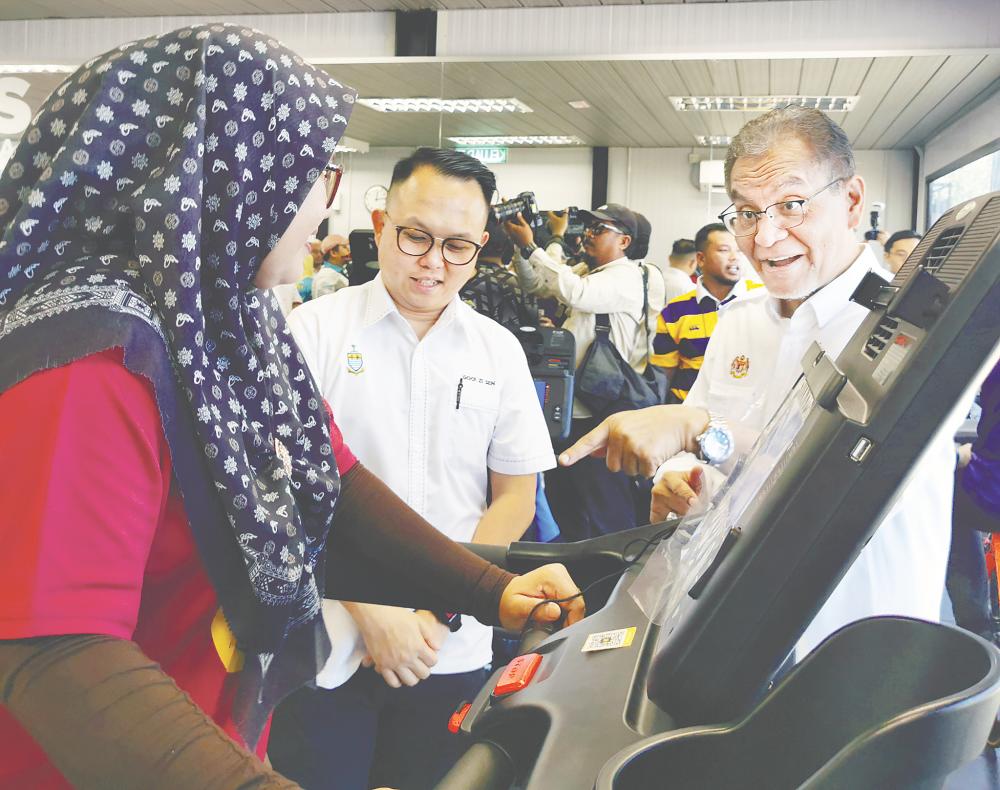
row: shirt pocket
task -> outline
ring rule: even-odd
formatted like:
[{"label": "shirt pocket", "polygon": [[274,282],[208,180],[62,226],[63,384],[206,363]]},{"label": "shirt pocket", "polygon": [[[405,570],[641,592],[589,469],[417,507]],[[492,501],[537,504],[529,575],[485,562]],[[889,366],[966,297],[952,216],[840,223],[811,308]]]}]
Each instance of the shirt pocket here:
[{"label": "shirt pocket", "polygon": [[477,463],[482,455],[483,462],[498,421],[500,404],[499,383],[487,378],[467,376],[462,379],[450,409],[450,434],[453,456],[456,460],[460,459],[470,461],[475,457]]},{"label": "shirt pocket", "polygon": [[746,384],[740,384],[728,382],[714,382],[709,385],[706,404],[709,411],[731,421],[744,422],[750,420],[758,407],[756,401],[754,389]]}]

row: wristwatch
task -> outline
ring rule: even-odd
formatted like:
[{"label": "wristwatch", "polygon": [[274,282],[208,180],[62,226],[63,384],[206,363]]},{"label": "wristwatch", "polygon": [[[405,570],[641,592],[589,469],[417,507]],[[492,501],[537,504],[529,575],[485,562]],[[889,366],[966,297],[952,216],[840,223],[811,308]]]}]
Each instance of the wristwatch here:
[{"label": "wristwatch", "polygon": [[449,612],[431,611],[438,621],[447,626],[452,633],[456,632],[461,628],[462,624],[461,614]]},{"label": "wristwatch", "polygon": [[695,438],[699,448],[698,459],[714,466],[718,466],[730,458],[734,450],[734,443],[733,436],[724,419],[713,413],[709,412],[709,422],[704,432]]},{"label": "wristwatch", "polygon": [[525,260],[529,259],[532,253],[539,248],[537,244],[532,243],[521,248],[520,251],[522,256]]}]

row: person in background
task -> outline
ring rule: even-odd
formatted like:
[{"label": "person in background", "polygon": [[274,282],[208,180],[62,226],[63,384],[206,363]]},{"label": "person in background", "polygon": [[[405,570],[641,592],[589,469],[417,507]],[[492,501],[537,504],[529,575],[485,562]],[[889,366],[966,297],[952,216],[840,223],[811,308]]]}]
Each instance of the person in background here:
[{"label": "person in background", "polygon": [[313,279],[322,266],[323,262],[323,253],[321,243],[314,235],[309,241],[307,245],[308,252],[303,262],[303,276],[297,281],[297,287],[301,303],[306,302],[313,298]]},{"label": "person in background", "polygon": [[665,304],[692,290],[697,270],[697,248],[694,240],[681,238],[674,241],[666,266],[659,266],[665,284]]},{"label": "person in background", "polygon": [[[581,276],[557,262],[535,244],[530,226],[519,215],[516,221],[506,223],[505,229],[521,252],[515,262],[528,288],[549,288],[570,311],[563,327],[573,333],[576,343],[576,366],[580,365],[596,335],[596,319],[599,314],[609,315],[610,339],[624,361],[640,373],[644,371],[651,348],[656,316],[663,301],[663,285],[653,266],[630,261],[626,253],[640,233],[635,213],[621,204],[610,204],[591,211],[581,212],[586,228],[584,247],[589,271]],[[556,521],[566,540],[577,540],[627,529],[645,521],[648,512],[649,490],[645,483],[637,485],[626,475],[612,473],[597,459],[588,459],[578,467],[554,470],[546,475],[546,492]],[[601,422],[579,399],[575,399],[569,442],[573,442]],[[648,289],[648,306],[644,314],[644,280]]]},{"label": "person in background", "polygon": [[459,298],[479,313],[492,319],[515,334],[520,327],[539,327],[539,308],[535,296],[524,292],[517,276],[509,267],[514,254],[514,246],[491,211],[488,216],[486,228],[489,238],[477,257],[474,276],[464,285],[459,293]]},{"label": "person in background", "polygon": [[[355,93],[265,34],[237,25],[198,25],[124,44],[82,65],[45,101],[0,179],[0,273],[7,301],[0,309],[0,567],[0,786],[14,788],[293,788],[263,762],[270,711],[283,696],[314,676],[330,649],[319,611],[323,596],[400,600],[463,612],[518,629],[541,599],[576,593],[563,568],[514,577],[444,538],[355,460],[323,401],[268,288],[298,279],[307,242],[335,198],[340,172],[329,160],[354,105]],[[560,607],[544,601],[538,615],[555,621]],[[211,101],[211,95],[237,90],[240,102]],[[569,621],[583,614],[579,598]]]},{"label": "person in background", "polygon": [[701,273],[694,289],[668,302],[659,315],[651,362],[665,368],[669,373],[672,402],[679,403],[684,401],[697,376],[712,334],[720,317],[729,306],[761,285],[743,276],[741,255],[734,236],[722,223],[712,223],[701,228],[695,236],[696,261]]},{"label": "person in background", "polygon": [[[308,303],[291,314],[290,327],[321,393],[341,420],[345,438],[359,458],[417,512],[453,540],[504,545],[522,537],[534,516],[536,474],[555,465],[551,443],[523,349],[512,333],[462,302],[457,294],[476,272],[477,256],[489,241],[486,228],[496,177],[482,162],[455,150],[421,148],[394,166],[385,209],[372,212],[380,271],[372,281]],[[447,719],[463,700],[473,700],[487,676],[484,667],[491,662],[492,629],[476,621],[439,612],[326,600],[322,610],[334,652],[317,679],[317,688],[300,689],[279,706],[272,725],[270,755],[275,768],[310,789],[366,790],[371,784],[410,790],[430,790],[465,749],[467,742],[446,729]],[[364,421],[375,416],[380,430],[366,430]]]},{"label": "person in background", "polygon": [[990,588],[984,554],[984,532],[994,533],[993,541],[996,552],[996,533],[1000,532],[1000,365],[996,365],[985,381],[979,396],[981,410],[976,439],[972,444],[960,446],[952,528],[952,536],[947,579],[947,588],[956,624],[995,642],[999,640],[990,604]]},{"label": "person in background", "polygon": [[906,260],[918,244],[922,237],[921,235],[912,230],[901,230],[892,234],[884,243],[884,263],[894,275],[901,269]]},{"label": "person in background", "polygon": [[341,289],[348,286],[347,267],[350,261],[350,249],[348,240],[344,237],[334,234],[330,234],[324,238],[319,247],[323,256],[321,266],[312,277],[311,298],[315,299]]}]

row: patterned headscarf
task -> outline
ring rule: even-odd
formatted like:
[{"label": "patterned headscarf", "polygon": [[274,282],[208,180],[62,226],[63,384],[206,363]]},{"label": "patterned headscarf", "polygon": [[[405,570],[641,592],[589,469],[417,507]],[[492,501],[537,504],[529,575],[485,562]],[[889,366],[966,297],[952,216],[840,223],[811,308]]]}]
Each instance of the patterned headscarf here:
[{"label": "patterned headscarf", "polygon": [[248,741],[254,743],[267,710],[283,693],[314,674],[329,647],[321,626],[322,553],[340,486],[323,402],[272,296],[253,287],[252,279],[327,163],[347,123],[356,95],[264,34],[234,25],[194,26],[127,44],[86,63],[51,95],[25,133],[0,183],[0,392],[42,368],[57,366],[110,347],[123,347],[127,366],[151,379],[196,543],[231,627],[248,658],[236,712]]}]

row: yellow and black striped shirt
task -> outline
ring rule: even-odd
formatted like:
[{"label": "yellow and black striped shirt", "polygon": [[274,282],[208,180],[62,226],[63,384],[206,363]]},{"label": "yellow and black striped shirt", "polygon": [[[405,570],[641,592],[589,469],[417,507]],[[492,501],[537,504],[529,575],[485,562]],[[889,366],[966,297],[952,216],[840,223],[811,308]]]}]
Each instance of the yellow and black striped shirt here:
[{"label": "yellow and black striped shirt", "polygon": [[680,402],[685,399],[698,374],[710,339],[718,320],[719,311],[748,292],[763,286],[753,280],[745,279],[735,285],[729,295],[719,303],[699,282],[695,289],[668,302],[658,317],[651,362],[667,369],[671,376],[671,392]]}]

